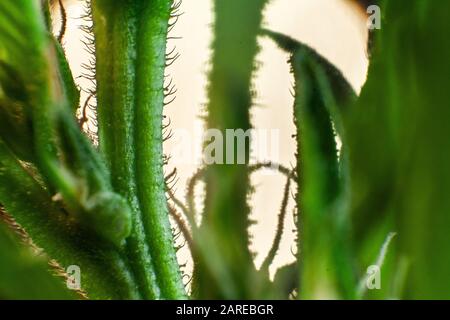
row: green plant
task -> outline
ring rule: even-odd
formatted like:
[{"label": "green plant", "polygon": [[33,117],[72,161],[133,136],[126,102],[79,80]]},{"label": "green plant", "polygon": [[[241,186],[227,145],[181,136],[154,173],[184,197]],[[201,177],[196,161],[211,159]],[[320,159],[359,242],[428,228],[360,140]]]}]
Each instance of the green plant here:
[{"label": "green plant", "polygon": [[[188,183],[185,202],[175,197],[168,183],[175,173],[165,177],[163,109],[174,92],[165,82],[165,68],[177,58],[166,51],[166,43],[180,4],[169,0],[89,0],[87,16],[94,25],[87,30],[87,45],[95,60],[89,67],[95,88],[87,98],[97,97],[98,147],[82,131],[86,116],[76,117],[81,100],[61,44],[65,34],[66,15],[62,1],[56,1],[63,21],[59,35],[52,35],[50,2],[43,0],[0,1],[0,216],[10,230],[0,224],[0,298],[187,299],[335,298],[448,298],[450,258],[449,248],[450,204],[446,192],[450,190],[449,149],[449,93],[439,88],[448,85],[450,44],[442,30],[450,26],[444,13],[450,4],[425,1],[415,4],[392,0],[382,2],[385,23],[376,38],[367,82],[359,98],[338,69],[308,46],[286,36],[261,28],[266,0],[214,0],[215,17],[213,51],[209,76],[206,127],[224,133],[226,129],[249,130],[253,90],[251,84],[256,68],[255,59],[258,52],[258,37],[269,37],[291,56],[289,61],[295,81],[293,114],[296,128],[297,164],[293,171],[280,165],[277,170],[287,178],[273,243],[260,269],[255,266],[249,244],[251,174],[263,168],[274,168],[272,163],[249,164],[249,142],[245,147],[245,158],[242,164],[212,164],[198,170]],[[296,184],[297,262],[279,269],[271,280],[268,270],[279,248],[291,185]],[[178,261],[169,216],[176,222],[188,244],[194,263],[191,290],[186,290]],[[63,285],[67,266],[80,266],[83,290],[69,291]],[[365,288],[366,268],[373,264],[382,269],[382,290],[370,291]],[[201,224],[194,202],[196,184],[203,179],[206,189]],[[42,288],[41,292],[28,291],[26,273]],[[232,157],[224,144],[221,154],[223,163]],[[343,142],[338,151],[336,136]],[[237,147],[232,155],[236,161]]]}]

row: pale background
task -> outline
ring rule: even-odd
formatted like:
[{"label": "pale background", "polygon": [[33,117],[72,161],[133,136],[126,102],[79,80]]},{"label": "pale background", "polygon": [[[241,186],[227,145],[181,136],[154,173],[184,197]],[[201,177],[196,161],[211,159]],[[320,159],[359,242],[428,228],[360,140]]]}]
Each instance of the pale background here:
[{"label": "pale background", "polygon": [[[264,24],[268,28],[288,35],[310,45],[340,68],[358,92],[365,81],[368,64],[366,53],[367,32],[364,12],[350,0],[272,0],[265,13]],[[170,117],[172,130],[183,129],[192,134],[202,129],[200,117],[204,111],[204,106],[207,101],[205,90],[207,73],[210,67],[209,63],[211,35],[211,26],[213,22],[211,0],[183,0],[181,11],[183,12],[171,36],[182,36],[180,40],[174,40],[169,43],[169,50],[174,44],[181,55],[177,62],[168,70],[178,87],[177,100],[166,108],[166,115]],[[267,39],[259,39],[262,49],[257,59],[262,64],[254,80],[257,96],[252,109],[252,122],[255,128],[280,130],[279,161],[290,168],[295,162],[295,142],[292,137],[294,130],[292,116],[292,107],[293,99],[290,94],[292,80],[287,63],[288,56]],[[253,235],[252,248],[256,253],[256,262],[258,266],[271,246],[282,196],[284,178],[277,175],[256,174],[251,178],[256,191],[251,200],[253,211],[253,218],[258,222],[250,229]],[[83,22],[78,18],[82,12],[79,1],[73,0],[68,3],[69,24],[65,41],[65,48],[76,78],[81,73],[80,64],[86,60],[87,56],[79,41],[81,35],[77,27]],[[187,180],[199,166],[192,161],[177,158],[177,154],[173,154],[167,173],[176,165],[179,180],[176,186],[176,193],[179,198],[183,198]],[[271,271],[275,268],[294,260],[292,252],[294,245],[294,239],[291,231],[294,227],[292,213],[285,221],[285,232],[281,247]],[[176,136],[165,143],[165,152],[170,155],[180,140]],[[190,260],[185,248],[179,252],[180,263]],[[199,153],[201,141],[196,141],[192,151]],[[89,86],[85,81],[77,80],[81,87]],[[291,198],[289,212],[292,212],[293,202]]]}]

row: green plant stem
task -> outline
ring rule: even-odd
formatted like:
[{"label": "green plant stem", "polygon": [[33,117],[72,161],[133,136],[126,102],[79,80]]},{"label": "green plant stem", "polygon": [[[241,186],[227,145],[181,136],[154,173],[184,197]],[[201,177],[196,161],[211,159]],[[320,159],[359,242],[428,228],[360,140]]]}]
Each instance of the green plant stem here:
[{"label": "green plant stem", "polygon": [[163,172],[162,128],[162,112],[164,104],[164,74],[166,58],[165,52],[171,1],[151,0],[153,1],[96,1],[93,5],[94,29],[96,38],[99,139],[100,148],[115,176],[113,186],[131,202],[134,210],[134,230],[129,242],[130,259],[136,267],[136,272],[144,283],[141,290],[145,290],[147,298],[158,298],[177,299],[185,296],[179,268],[176,258],[165,195],[165,188]]},{"label": "green plant stem", "polygon": [[64,85],[64,93],[71,109],[74,116],[79,106],[80,98],[80,93],[74,81],[72,72],[65,56],[64,50],[62,46],[55,40],[53,41],[56,49],[57,59],[59,63],[59,69],[61,81]]},{"label": "green plant stem", "polygon": [[169,220],[169,214],[165,192],[165,185],[163,167],[163,151],[162,124],[164,101],[164,76],[166,60],[166,44],[172,0],[153,0],[151,1],[140,1],[139,9],[142,15],[139,21],[137,55],[137,67],[136,87],[138,94],[136,98],[135,144],[136,160],[136,171],[139,199],[143,213],[144,223],[151,251],[153,255],[155,267],[163,297],[170,299],[180,299],[186,296],[175,251],[173,237]]},{"label": "green plant stem", "polygon": [[125,196],[131,205],[133,213],[133,231],[127,242],[128,257],[131,263],[135,273],[141,284],[140,288],[146,298],[150,299],[159,298],[159,289],[156,284],[154,271],[144,230],[140,208],[136,192],[134,142],[134,128],[135,68],[136,14],[134,5],[129,1],[123,1],[113,4],[109,1],[97,1],[92,9],[96,39],[96,48],[97,110],[99,130],[99,145],[102,153],[107,161],[110,171],[114,173],[112,177],[112,184],[116,191]]}]

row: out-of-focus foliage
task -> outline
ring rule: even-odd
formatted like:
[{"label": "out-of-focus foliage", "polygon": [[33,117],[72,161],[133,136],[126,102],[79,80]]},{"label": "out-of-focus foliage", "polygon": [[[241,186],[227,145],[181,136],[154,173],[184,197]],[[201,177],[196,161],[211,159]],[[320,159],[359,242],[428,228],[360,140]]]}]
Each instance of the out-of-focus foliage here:
[{"label": "out-of-focus foliage", "polygon": [[19,244],[18,238],[3,225],[0,225],[0,299],[72,299],[76,298],[75,294],[70,292],[64,286],[64,282],[50,273],[48,262],[45,258],[36,256],[29,247]]},{"label": "out-of-focus foliage", "polygon": [[448,15],[450,3],[445,1],[418,1],[412,2],[389,0],[382,4],[383,22],[382,29],[375,32],[376,40],[367,82],[358,101],[345,116],[347,148],[350,156],[351,196],[352,221],[354,226],[353,242],[357,249],[362,274],[376,256],[377,244],[381,244],[389,231],[397,232],[382,272],[382,290],[369,290],[369,298],[450,298],[450,198],[448,194],[450,187],[450,90],[450,39],[446,33],[450,26]]},{"label": "out-of-focus foliage", "polygon": [[[384,1],[381,5],[383,16],[383,29],[374,31],[376,40],[367,82],[356,103],[348,103],[331,117],[343,143],[341,154],[341,175],[350,191],[342,200],[344,215],[336,220],[329,220],[332,228],[325,231],[326,219],[322,218],[316,223],[323,232],[311,225],[311,214],[316,218],[324,215],[339,216],[340,208],[325,209],[326,200],[318,187],[332,177],[321,163],[328,153],[322,140],[316,138],[330,130],[319,123],[308,126],[308,114],[304,112],[297,114],[299,154],[298,164],[305,172],[300,172],[299,197],[300,263],[301,269],[300,296],[309,297],[323,296],[373,298],[448,298],[450,289],[449,260],[450,203],[447,196],[450,180],[450,149],[449,136],[450,96],[445,88],[449,83],[450,65],[448,58],[450,51],[449,40],[442,31],[449,27],[445,14],[448,4],[432,5],[427,1],[406,4],[401,1]],[[298,63],[301,69],[293,67],[299,89],[296,99],[316,112],[320,112],[313,100],[308,101],[308,91],[319,92],[320,99],[326,99],[327,91],[311,77],[317,67],[317,62],[309,69],[303,63],[305,55],[299,56],[292,41],[280,35],[272,33],[272,37],[285,49],[293,53],[291,60]],[[367,269],[376,263],[381,269],[381,288],[377,290],[366,290]],[[360,279],[356,288],[339,293],[337,283],[343,284],[355,277]],[[349,246],[340,241],[340,231],[346,230],[351,241]],[[334,242],[338,260],[331,259]],[[315,172],[319,173],[309,183],[307,178]],[[334,273],[342,268],[348,272]],[[397,236],[387,235],[395,231]],[[316,253],[316,259],[309,252]]]},{"label": "out-of-focus foliage", "polygon": [[299,214],[298,221],[299,239],[300,297],[309,299],[342,297],[343,298],[355,298],[355,276],[352,269],[349,235],[349,216],[345,206],[346,194],[347,173],[345,147],[341,152],[341,162],[339,158],[335,130],[340,133],[343,129],[341,115],[348,106],[357,96],[340,71],[311,48],[279,33],[264,30],[263,33],[271,38],[284,50],[290,53],[290,62],[295,82],[294,122],[296,127],[298,192],[296,197]]}]

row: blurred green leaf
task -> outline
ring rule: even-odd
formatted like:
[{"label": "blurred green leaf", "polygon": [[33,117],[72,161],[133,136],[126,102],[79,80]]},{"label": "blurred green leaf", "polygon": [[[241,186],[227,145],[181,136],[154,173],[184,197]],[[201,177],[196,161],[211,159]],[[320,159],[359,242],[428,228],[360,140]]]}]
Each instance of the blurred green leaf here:
[{"label": "blurred green leaf", "polygon": [[78,298],[74,291],[69,291],[65,285],[65,279],[61,277],[56,277],[50,272],[48,262],[43,256],[38,256],[32,253],[31,249],[27,248],[23,245],[18,243],[18,238],[0,222],[0,299],[63,299],[65,300]]},{"label": "blurred green leaf", "polygon": [[[299,293],[300,298],[354,298],[356,281],[352,265],[352,254],[349,241],[348,214],[342,203],[346,200],[345,187],[347,180],[345,162],[339,161],[335,130],[343,134],[341,114],[357,96],[340,71],[311,48],[284,35],[264,29],[263,34],[270,36],[282,49],[291,53],[290,61],[295,80],[294,120],[297,130],[297,164],[298,186],[297,205],[299,212],[298,228],[299,232],[299,263],[301,275]],[[343,148],[341,158],[347,157]]]},{"label": "blurred green leaf", "polygon": [[[449,12],[450,3],[446,1],[427,1],[407,2],[390,0],[382,4],[383,22],[382,29],[375,31],[376,43],[367,82],[357,103],[345,117],[350,157],[352,197],[352,220],[354,224],[354,243],[358,249],[359,255],[370,246],[377,234],[385,234],[387,228],[398,233],[395,243],[396,261],[390,269],[384,271],[392,274],[390,283],[381,284],[388,287],[397,281],[396,274],[404,274],[403,267],[405,260],[409,266],[404,289],[399,298],[425,299],[450,297],[450,198],[448,194],[450,187],[450,90],[450,39],[445,31],[450,28]],[[367,265],[361,265],[364,271]]]},{"label": "blurred green leaf", "polygon": [[298,283],[298,276],[299,272],[298,263],[296,262],[279,268],[275,274],[273,282],[274,286],[274,291],[278,294],[280,294],[279,299],[288,299],[292,293],[293,294],[295,290],[299,288]]}]

